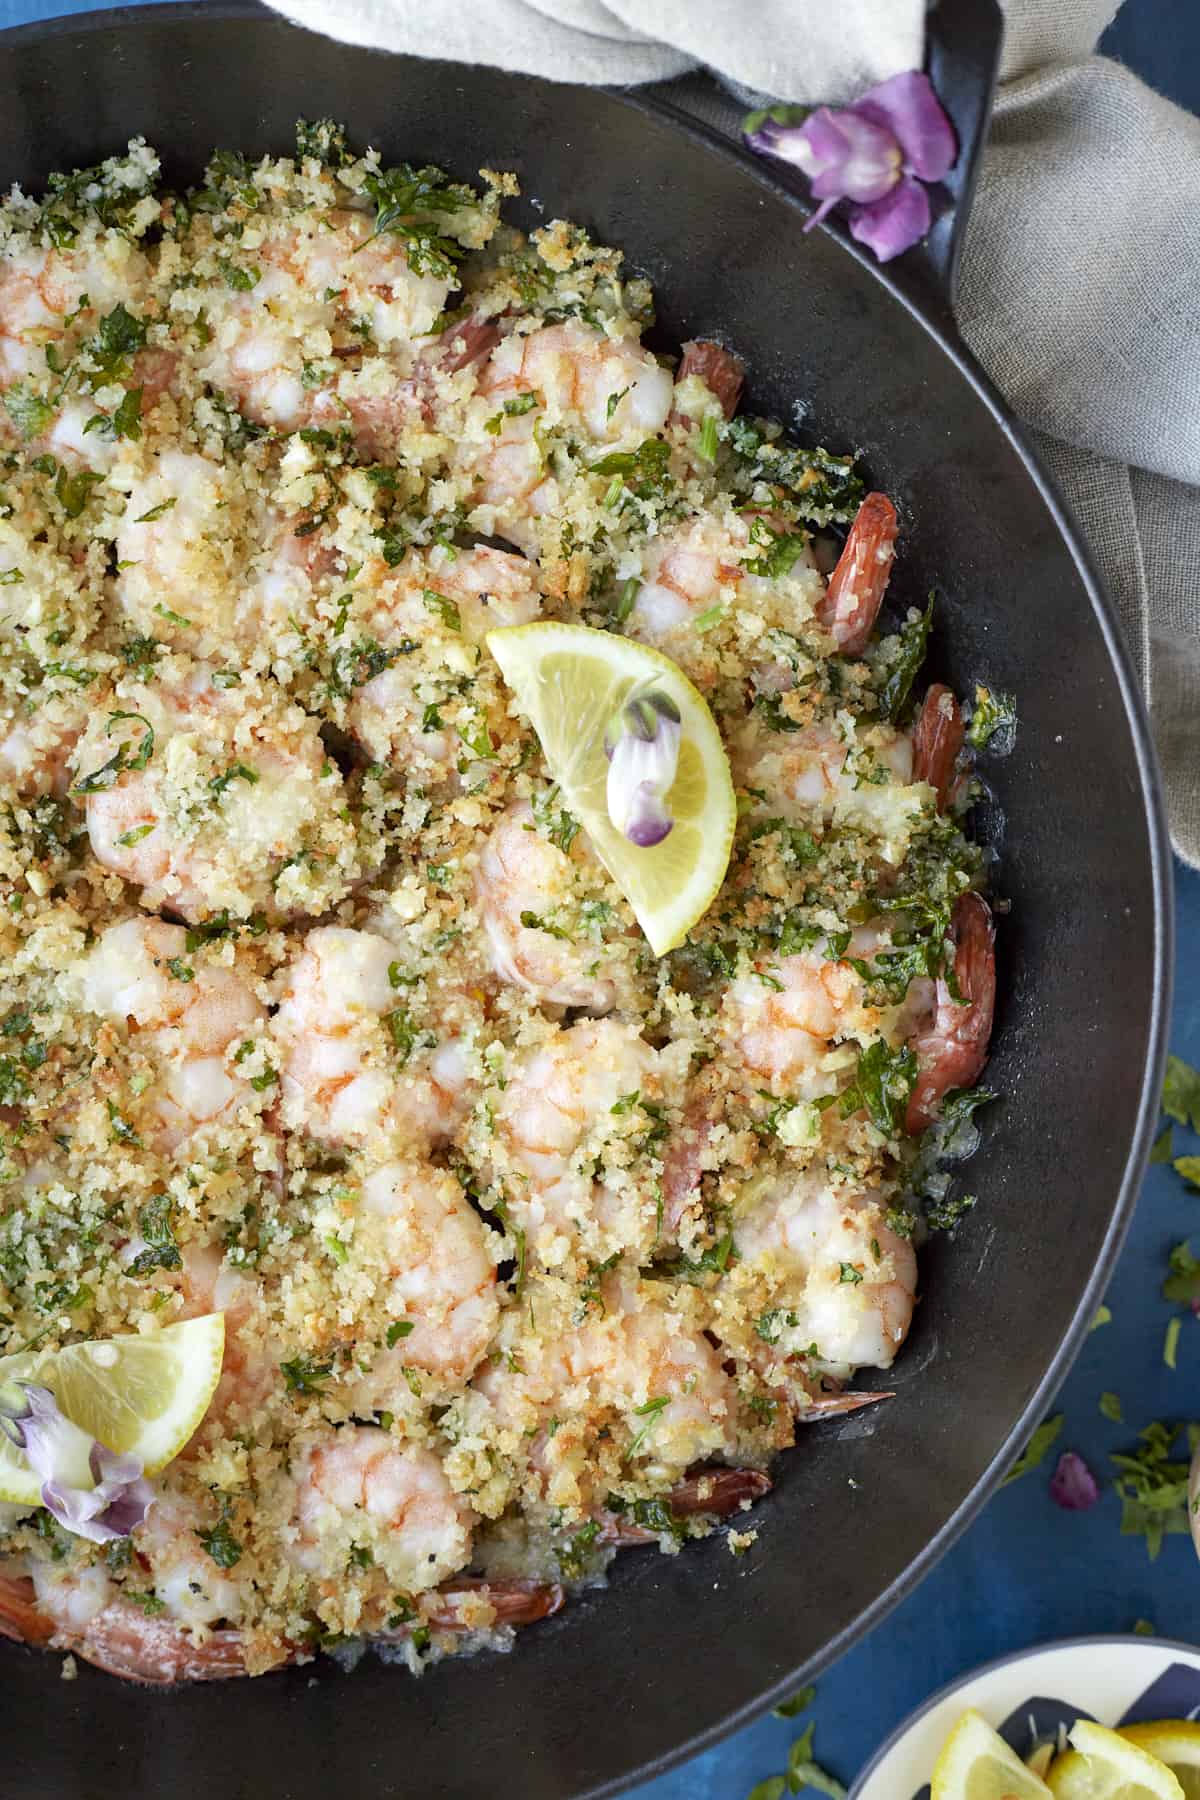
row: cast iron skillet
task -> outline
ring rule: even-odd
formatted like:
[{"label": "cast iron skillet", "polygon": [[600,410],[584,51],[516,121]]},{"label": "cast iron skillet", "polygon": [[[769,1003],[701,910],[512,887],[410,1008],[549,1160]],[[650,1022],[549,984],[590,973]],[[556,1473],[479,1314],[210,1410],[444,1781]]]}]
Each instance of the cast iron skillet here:
[{"label": "cast iron skillet", "polygon": [[[1111,614],[1070,525],[1008,416],[945,323],[956,241],[953,216],[894,281],[826,230],[801,235],[805,207],[761,166],[656,102],[338,46],[243,6],[175,4],[60,21],[0,36],[0,179],[37,187],[50,171],[89,163],[141,132],[161,149],[173,178],[194,179],[213,144],[286,151],[297,114],[334,116],[391,155],[433,160],[468,178],[483,164],[517,170],[529,199],[518,216],[578,218],[655,278],[664,342],[715,332],[749,358],[751,406],[787,418],[801,399],[822,442],[864,452],[873,483],[896,497],[906,527],[893,588],[903,604],[940,591],[933,670],[964,692],[978,679],[1017,694],[1021,723],[1015,754],[989,772],[996,792],[986,823],[1001,852],[1000,998],[990,1082],[1003,1093],[969,1177],[981,1204],[953,1238],[923,1256],[924,1298],[886,1406],[804,1434],[755,1517],[758,1538],[737,1560],[719,1535],[673,1559],[626,1554],[609,1587],[520,1636],[511,1655],[443,1665],[417,1682],[369,1658],[350,1679],[328,1663],[262,1680],[163,1693],[138,1691],[83,1667],[76,1685],[62,1685],[56,1660],[5,1646],[0,1654],[0,1721],[8,1790],[30,1800],[153,1795],[298,1800],[402,1794],[535,1800],[612,1793],[714,1740],[846,1647],[930,1567],[972,1516],[1058,1385],[1099,1298],[1131,1211],[1158,1090],[1171,929],[1166,842],[1146,724]],[[968,153],[957,179],[960,220],[995,56],[994,0],[943,0],[934,56]]]}]

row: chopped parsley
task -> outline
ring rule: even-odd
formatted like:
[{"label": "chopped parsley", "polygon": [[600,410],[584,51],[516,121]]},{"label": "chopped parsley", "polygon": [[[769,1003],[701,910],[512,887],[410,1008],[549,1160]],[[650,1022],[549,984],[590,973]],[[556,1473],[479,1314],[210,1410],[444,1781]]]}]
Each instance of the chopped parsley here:
[{"label": "chopped parsley", "polygon": [[1026,1447],[1005,1476],[1001,1485],[1007,1485],[1039,1467],[1050,1449],[1058,1439],[1063,1429],[1064,1415],[1060,1414],[1045,1419],[1036,1429]]}]

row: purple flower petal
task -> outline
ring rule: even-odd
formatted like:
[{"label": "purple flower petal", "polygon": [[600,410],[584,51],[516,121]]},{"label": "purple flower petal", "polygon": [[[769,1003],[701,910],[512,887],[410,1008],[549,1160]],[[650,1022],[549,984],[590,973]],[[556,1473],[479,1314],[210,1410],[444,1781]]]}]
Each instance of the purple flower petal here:
[{"label": "purple flower petal", "polygon": [[909,71],[895,76],[871,89],[856,102],[854,109],[891,133],[903,149],[905,170],[925,181],[941,181],[957,158],[957,144],[953,128],[927,76],[920,71]]},{"label": "purple flower petal", "polygon": [[129,1534],[143,1521],[155,1496],[138,1458],[112,1452],[64,1416],[49,1388],[23,1382],[14,1384],[24,1395],[23,1407],[3,1407],[2,1423],[7,1435],[22,1449],[33,1472],[42,1479],[41,1501],[68,1531],[100,1544]]},{"label": "purple flower petal", "polygon": [[801,127],[795,160],[811,181],[813,194],[816,199],[843,198],[863,203],[880,199],[901,178],[901,149],[893,133],[852,108],[843,109],[818,108]]},{"label": "purple flower petal", "polygon": [[666,695],[652,691],[633,695],[620,708],[605,733],[605,749],[609,762],[606,791],[607,811],[612,825],[637,847],[653,847],[669,835],[674,822],[665,801],[677,774],[682,724],[678,709]]},{"label": "purple flower petal", "polygon": [[849,228],[852,236],[871,250],[880,262],[887,262],[922,239],[929,229],[931,218],[928,196],[921,183],[911,176],[905,176],[887,195],[873,203],[852,208],[849,217]]},{"label": "purple flower petal", "polygon": [[1099,1499],[1099,1486],[1089,1467],[1077,1453],[1068,1450],[1061,1455],[1049,1485],[1051,1496],[1059,1506],[1067,1510],[1082,1511],[1090,1509]]}]

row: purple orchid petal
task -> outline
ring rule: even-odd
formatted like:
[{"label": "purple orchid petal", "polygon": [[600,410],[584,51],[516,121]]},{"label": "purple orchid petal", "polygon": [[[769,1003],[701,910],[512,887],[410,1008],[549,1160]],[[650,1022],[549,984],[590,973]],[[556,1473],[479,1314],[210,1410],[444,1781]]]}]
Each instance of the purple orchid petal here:
[{"label": "purple orchid petal", "polygon": [[1049,1485],[1051,1496],[1060,1507],[1073,1511],[1086,1511],[1097,1503],[1100,1491],[1097,1480],[1084,1460],[1076,1452],[1068,1451],[1061,1455]]},{"label": "purple orchid petal", "polygon": [[23,1452],[34,1474],[42,1479],[41,1500],[58,1522],[71,1532],[100,1544],[130,1534],[144,1520],[155,1495],[151,1484],[144,1479],[141,1459],[114,1453],[64,1416],[49,1388],[19,1381],[14,1386],[23,1393],[23,1405],[0,1407],[0,1425]]},{"label": "purple orchid petal", "polygon": [[895,76],[873,87],[854,103],[854,110],[888,131],[899,143],[904,155],[905,171],[925,181],[942,181],[957,158],[957,143],[952,125],[927,76],[919,71],[909,71]]},{"label": "purple orchid petal", "polygon": [[663,841],[673,828],[673,818],[665,802],[677,772],[682,725],[678,708],[664,693],[652,692],[631,696],[612,719],[605,735],[605,749],[609,762],[606,790],[607,811],[613,826],[637,847],[649,848]]},{"label": "purple orchid petal", "polygon": [[870,202],[883,197],[901,177],[902,154],[894,133],[853,109],[818,108],[800,128],[796,162],[810,179],[814,197]]},{"label": "purple orchid petal", "polygon": [[880,262],[887,262],[921,240],[929,229],[931,218],[930,202],[924,187],[914,177],[906,176],[887,195],[873,203],[852,208],[849,217],[849,228],[852,236],[871,250]]}]

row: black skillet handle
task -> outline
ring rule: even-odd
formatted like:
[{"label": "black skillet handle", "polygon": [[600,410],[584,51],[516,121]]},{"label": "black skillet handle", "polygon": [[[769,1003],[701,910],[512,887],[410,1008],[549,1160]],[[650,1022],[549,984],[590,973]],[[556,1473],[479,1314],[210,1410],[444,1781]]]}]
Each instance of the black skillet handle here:
[{"label": "black skillet handle", "polygon": [[927,240],[895,264],[895,272],[907,277],[905,285],[917,286],[925,303],[939,303],[948,312],[954,301],[958,267],[981,154],[986,139],[999,72],[1004,28],[999,0],[937,0],[928,18],[926,71],[955,128],[960,152],[938,195],[942,202]]}]

